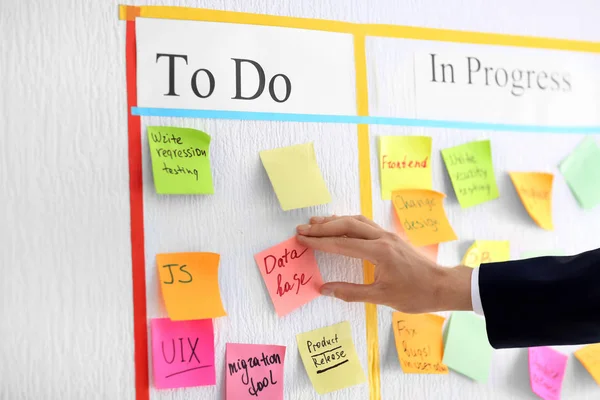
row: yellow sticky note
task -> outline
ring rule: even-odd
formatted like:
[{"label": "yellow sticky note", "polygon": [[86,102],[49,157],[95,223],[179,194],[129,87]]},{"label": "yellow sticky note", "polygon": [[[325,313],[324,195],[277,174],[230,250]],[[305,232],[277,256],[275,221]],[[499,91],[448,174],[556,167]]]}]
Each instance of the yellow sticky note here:
[{"label": "yellow sticky note", "polygon": [[476,240],[467,251],[464,256],[462,262],[463,265],[473,268],[478,268],[480,264],[506,261],[510,260],[510,245],[509,241],[481,240]]},{"label": "yellow sticky note", "polygon": [[161,289],[168,315],[172,321],[206,319],[225,316],[226,314],[221,301],[218,279],[219,254],[213,253],[190,252],[188,253],[171,253],[157,254],[156,258]]},{"label": "yellow sticky note", "polygon": [[308,143],[269,150],[261,151],[260,158],[271,182],[281,206],[284,211],[323,204],[331,202],[331,197],[322,175],[316,159],[313,143]]},{"label": "yellow sticky note", "polygon": [[584,347],[578,350],[574,353],[577,358],[582,364],[598,384],[600,386],[600,344],[592,344]]},{"label": "yellow sticky note", "polygon": [[431,189],[432,185],[431,158],[431,151],[432,141],[431,137],[419,136],[381,136],[379,139],[379,164],[381,184],[381,191],[382,199],[390,201],[392,192],[399,189]]},{"label": "yellow sticky note", "polygon": [[552,215],[552,194],[553,174],[537,172],[508,172],[525,208],[534,221],[541,227],[547,230],[553,230]]},{"label": "yellow sticky note", "polygon": [[395,210],[404,230],[410,241],[415,246],[425,246],[438,243],[456,240],[457,236],[450,225],[443,207],[443,198],[446,196],[442,193],[431,190],[419,189],[405,189],[392,192],[392,199]]},{"label": "yellow sticky note", "polygon": [[334,325],[303,333],[297,334],[297,343],[302,360],[308,375],[316,391],[320,394],[324,394],[344,388],[364,383],[366,378],[357,356],[352,337],[350,323],[346,321]]},{"label": "yellow sticky note", "polygon": [[433,314],[407,314],[400,312],[393,312],[393,329],[396,346],[400,363],[404,373],[437,374],[448,374],[448,367],[442,363],[443,353],[443,346],[442,329],[444,321],[443,317]]}]

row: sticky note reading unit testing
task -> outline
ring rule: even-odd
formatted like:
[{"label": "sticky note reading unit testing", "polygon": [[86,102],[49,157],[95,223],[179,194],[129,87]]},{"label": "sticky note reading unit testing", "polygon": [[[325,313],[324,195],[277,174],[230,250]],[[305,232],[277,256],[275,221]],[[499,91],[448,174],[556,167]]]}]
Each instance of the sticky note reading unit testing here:
[{"label": "sticky note reading unit testing", "polygon": [[466,252],[461,263],[464,265],[472,268],[476,268],[485,263],[501,262],[510,260],[510,241],[483,240],[476,240]]},{"label": "sticky note reading unit testing", "polygon": [[315,389],[320,395],[344,388],[364,383],[366,378],[359,361],[354,345],[351,332],[350,323],[346,321],[330,326],[297,335],[297,341],[300,354],[307,373]]},{"label": "sticky note reading unit testing", "polygon": [[510,172],[509,174],[514,185],[525,208],[533,220],[542,228],[548,230],[553,230],[552,215],[552,194],[553,174],[537,172]]},{"label": "sticky note reading unit testing", "polygon": [[152,164],[153,174],[156,192],[160,194],[210,194],[214,193],[212,177],[210,166],[210,154],[209,149],[211,137],[202,131],[188,128],[157,126],[151,126],[147,128]]},{"label": "sticky note reading unit testing", "polygon": [[596,382],[600,385],[600,344],[592,344],[581,348],[575,352],[575,355],[587,370]]},{"label": "sticky note reading unit testing", "polygon": [[600,203],[600,148],[592,137],[588,137],[583,140],[567,158],[560,164],[559,168],[574,195],[583,209],[591,209]]},{"label": "sticky note reading unit testing", "polygon": [[559,400],[563,380],[567,361],[567,356],[549,347],[536,347],[528,349],[529,359],[529,365],[530,381],[533,392],[544,400]]}]

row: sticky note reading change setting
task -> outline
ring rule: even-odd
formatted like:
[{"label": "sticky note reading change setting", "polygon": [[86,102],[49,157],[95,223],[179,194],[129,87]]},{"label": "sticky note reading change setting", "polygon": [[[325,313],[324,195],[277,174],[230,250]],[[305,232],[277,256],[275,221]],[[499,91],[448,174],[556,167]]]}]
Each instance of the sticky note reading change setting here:
[{"label": "sticky note reading change setting", "polygon": [[568,357],[565,355],[549,347],[535,347],[528,349],[529,361],[530,384],[534,393],[544,400],[559,400]]},{"label": "sticky note reading change setting", "polygon": [[548,230],[553,230],[552,215],[552,194],[553,174],[537,172],[509,172],[510,177],[525,208],[533,220],[542,228]]}]

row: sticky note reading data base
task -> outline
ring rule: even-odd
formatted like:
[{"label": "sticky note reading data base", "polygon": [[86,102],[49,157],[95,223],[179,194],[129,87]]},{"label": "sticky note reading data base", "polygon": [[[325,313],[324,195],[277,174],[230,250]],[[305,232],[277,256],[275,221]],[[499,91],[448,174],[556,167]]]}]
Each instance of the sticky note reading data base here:
[{"label": "sticky note reading data base", "polygon": [[510,172],[509,174],[514,185],[525,208],[533,220],[542,228],[549,230],[553,230],[552,215],[552,192],[553,174],[536,172]]},{"label": "sticky note reading data base", "polygon": [[152,343],[152,356],[154,383],[155,387],[160,389],[215,385],[216,379],[214,361],[214,335],[212,319],[188,321],[172,321],[167,318],[151,319]]},{"label": "sticky note reading data base", "polygon": [[581,348],[574,353],[577,358],[583,365],[597,383],[600,385],[600,344],[592,344]]},{"label": "sticky note reading data base", "polygon": [[211,139],[209,135],[199,130],[187,128],[156,126],[147,127],[154,179],[156,192],[160,194],[210,194],[214,193],[212,177],[210,166],[210,155],[209,148]]},{"label": "sticky note reading data base", "polygon": [[563,380],[567,361],[567,356],[548,347],[537,347],[528,349],[529,359],[529,365],[530,381],[533,392],[541,398],[545,400],[559,400]]},{"label": "sticky note reading data base", "polygon": [[559,168],[574,195],[583,209],[591,209],[600,203],[600,149],[592,137],[588,137],[583,140],[569,156],[560,164]]},{"label": "sticky note reading data base", "polygon": [[476,240],[470,247],[465,254],[462,261],[463,265],[473,268],[478,268],[481,264],[506,261],[510,260],[510,245],[509,241],[481,240]]},{"label": "sticky note reading data base", "polygon": [[320,395],[344,388],[364,383],[366,378],[359,361],[354,345],[349,322],[340,323],[297,335],[297,341],[300,354],[307,373],[315,389]]}]

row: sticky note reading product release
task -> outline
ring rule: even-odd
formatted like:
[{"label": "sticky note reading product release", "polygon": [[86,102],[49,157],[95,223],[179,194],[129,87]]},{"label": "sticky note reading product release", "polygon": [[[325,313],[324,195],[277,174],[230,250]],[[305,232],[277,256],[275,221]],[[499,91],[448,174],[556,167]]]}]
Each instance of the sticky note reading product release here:
[{"label": "sticky note reading product release", "polygon": [[590,374],[596,382],[600,385],[600,344],[592,344],[581,348],[574,353],[577,358],[582,364]]},{"label": "sticky note reading product release", "polygon": [[444,322],[444,318],[440,316],[432,314],[407,314],[399,312],[393,312],[393,329],[396,346],[400,363],[404,373],[439,374],[448,374],[448,367],[442,363],[443,353],[442,327]]},{"label": "sticky note reading product release", "polygon": [[284,376],[283,372],[286,346],[227,343],[226,348],[226,400],[249,400],[253,399],[276,400],[283,400]]},{"label": "sticky note reading product release", "polygon": [[567,158],[560,164],[559,168],[570,188],[573,194],[583,209],[591,209],[600,203],[600,149],[593,138],[588,137],[583,140]]},{"label": "sticky note reading product release", "polygon": [[160,389],[215,385],[216,379],[214,361],[214,336],[212,319],[188,321],[172,321],[168,318],[151,319],[152,343],[152,355],[154,384],[156,388]]},{"label": "sticky note reading product release", "polygon": [[542,228],[548,230],[553,230],[552,215],[552,194],[553,174],[537,172],[510,172],[509,174],[517,192],[525,208],[533,220]]},{"label": "sticky note reading product release", "polygon": [[218,279],[219,254],[211,253],[191,252],[189,253],[171,253],[157,254],[156,258],[162,294],[169,317],[174,321],[213,318],[227,315],[221,301]]},{"label": "sticky note reading product release", "polygon": [[359,361],[354,345],[349,322],[348,321],[297,335],[297,341],[300,354],[307,373],[316,391],[320,394],[324,394],[344,388],[364,383],[366,378]]},{"label": "sticky note reading product release", "polygon": [[567,361],[567,356],[549,347],[536,347],[528,349],[529,357],[529,363],[530,381],[533,392],[541,398],[545,400],[559,400],[563,380]]},{"label": "sticky note reading product release", "polygon": [[303,144],[269,150],[261,151],[260,157],[282,208],[284,211],[323,204],[331,202],[331,197],[322,175],[316,159],[313,143]]},{"label": "sticky note reading product release", "polygon": [[463,265],[473,268],[478,268],[481,264],[506,261],[510,260],[510,245],[509,241],[481,240],[476,240],[470,247],[465,254],[462,261]]},{"label": "sticky note reading product release", "polygon": [[147,128],[152,164],[153,174],[156,192],[160,194],[210,194],[214,193],[212,177],[210,166],[210,154],[209,149],[211,137],[202,131],[188,128],[157,126],[151,126]]},{"label": "sticky note reading product release", "polygon": [[480,204],[484,202],[498,198],[499,194],[494,173],[492,161],[491,146],[489,140],[472,142],[442,150],[442,156],[444,160],[457,197],[461,207],[465,208]]},{"label": "sticky note reading product release", "polygon": [[431,137],[417,136],[381,136],[379,139],[379,165],[381,184],[381,191],[382,199],[390,201],[392,192],[399,189],[431,189],[432,185],[431,159],[431,151],[432,141]]}]

